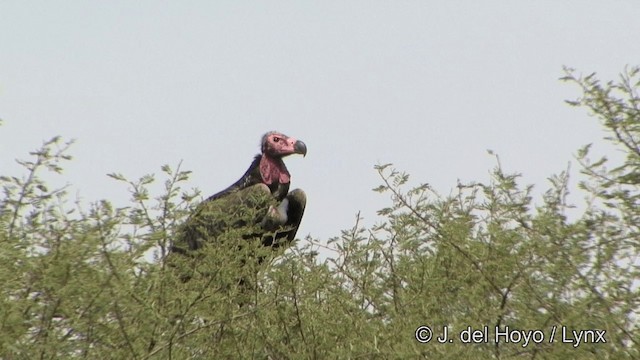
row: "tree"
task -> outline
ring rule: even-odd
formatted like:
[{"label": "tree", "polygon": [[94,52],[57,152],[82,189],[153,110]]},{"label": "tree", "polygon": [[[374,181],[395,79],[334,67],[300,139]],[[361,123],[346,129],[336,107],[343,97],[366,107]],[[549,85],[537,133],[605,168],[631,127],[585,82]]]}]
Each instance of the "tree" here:
[{"label": "tree", "polygon": [[[63,161],[70,160],[66,146],[56,137],[21,163],[26,169],[25,177],[0,177],[4,191],[0,204],[0,358],[182,359],[206,357],[275,359],[310,358],[566,359],[640,359],[637,313],[640,300],[638,294],[640,145],[639,70],[626,70],[618,81],[601,84],[593,74],[583,77],[568,68],[562,80],[580,86],[583,96],[569,104],[586,108],[601,121],[611,143],[627,155],[621,165],[603,158],[592,160],[589,145],[577,151],[582,177],[577,190],[589,200],[577,216],[568,200],[569,171],[549,177],[550,188],[536,201],[530,185],[521,186],[519,174],[504,171],[497,156],[490,182],[458,183],[451,195],[443,196],[426,184],[411,187],[409,176],[388,165],[376,166],[382,183],[375,191],[390,195],[390,206],[379,211],[382,221],[370,228],[362,227],[359,215],[353,228],[326,242],[308,237],[269,264],[256,265],[260,271],[247,271],[258,286],[247,291],[237,285],[239,249],[232,247],[203,247],[204,259],[195,265],[186,258],[175,267],[199,267],[196,277],[185,283],[162,261],[177,230],[196,203],[199,192],[182,190],[190,172],[163,166],[165,191],[153,198],[149,189],[154,175],[131,181],[116,173],[110,176],[128,185],[133,199],[128,208],[114,208],[107,200],[94,203],[86,211],[79,205],[70,205],[65,189],[48,190],[42,170],[61,171]],[[415,340],[416,330],[428,324],[435,333],[429,344]],[[436,339],[446,327],[452,342],[440,345]],[[475,329],[480,331],[477,344],[464,343]],[[495,342],[496,329],[504,334]],[[259,251],[248,246],[240,251]],[[485,325],[489,338],[482,338]]]}]

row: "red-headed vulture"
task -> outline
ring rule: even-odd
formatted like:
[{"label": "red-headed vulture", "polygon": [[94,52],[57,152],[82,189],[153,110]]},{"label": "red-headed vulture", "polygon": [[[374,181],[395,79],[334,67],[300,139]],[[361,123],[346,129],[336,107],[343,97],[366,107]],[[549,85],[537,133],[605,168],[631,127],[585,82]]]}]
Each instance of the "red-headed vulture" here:
[{"label": "red-headed vulture", "polygon": [[[304,213],[306,202],[306,194],[300,189],[289,191],[291,176],[285,165],[283,158],[289,155],[296,154],[306,155],[307,148],[304,142],[277,132],[273,131],[265,134],[261,140],[261,153],[256,156],[247,170],[241,178],[229,187],[211,196],[199,204],[180,230],[170,252],[188,255],[197,255],[199,250],[208,245],[230,244],[239,249],[248,241],[258,241],[265,247],[276,248],[288,245],[294,239]],[[256,257],[258,263],[262,262],[265,256],[261,255]]]}]

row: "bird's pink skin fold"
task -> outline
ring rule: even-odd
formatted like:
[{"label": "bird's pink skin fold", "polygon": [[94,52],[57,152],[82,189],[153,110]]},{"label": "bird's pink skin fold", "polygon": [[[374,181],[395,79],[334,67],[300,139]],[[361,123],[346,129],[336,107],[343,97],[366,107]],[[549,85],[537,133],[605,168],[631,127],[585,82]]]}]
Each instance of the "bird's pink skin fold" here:
[{"label": "bird's pink skin fold", "polygon": [[262,178],[264,184],[271,185],[274,181],[274,180],[281,184],[286,184],[290,182],[290,174],[283,165],[281,159],[274,159],[266,155],[263,155],[260,161],[260,171]]}]

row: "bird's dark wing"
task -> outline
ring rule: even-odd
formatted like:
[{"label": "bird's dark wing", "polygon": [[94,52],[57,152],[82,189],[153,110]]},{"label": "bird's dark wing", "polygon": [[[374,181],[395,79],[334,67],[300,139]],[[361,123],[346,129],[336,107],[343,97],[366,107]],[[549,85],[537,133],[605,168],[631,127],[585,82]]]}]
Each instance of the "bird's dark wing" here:
[{"label": "bird's dark wing", "polygon": [[227,195],[247,188],[262,182],[259,166],[261,157],[258,153],[255,157],[253,161],[249,167],[241,178],[227,188],[211,196],[204,201],[207,202],[215,200],[223,197]]},{"label": "bird's dark wing", "polygon": [[220,243],[227,239],[234,239],[237,243],[238,239],[249,239],[262,236],[263,232],[262,223],[270,207],[276,206],[277,202],[272,196],[267,186],[263,184],[258,184],[239,190],[231,191],[217,198],[208,199],[200,204],[182,226],[177,239],[172,249],[174,252],[185,253],[189,250],[193,251],[201,248],[204,243]]}]

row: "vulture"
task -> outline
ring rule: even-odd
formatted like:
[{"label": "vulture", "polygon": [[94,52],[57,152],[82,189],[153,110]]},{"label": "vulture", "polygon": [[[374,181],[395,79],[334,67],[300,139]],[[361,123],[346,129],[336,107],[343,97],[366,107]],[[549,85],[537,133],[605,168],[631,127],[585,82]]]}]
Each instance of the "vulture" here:
[{"label": "vulture", "polygon": [[[258,247],[264,247],[274,249],[290,244],[294,239],[303,216],[306,204],[306,194],[300,189],[289,191],[291,176],[285,165],[283,158],[289,155],[296,154],[306,155],[307,148],[304,142],[275,131],[271,131],[263,135],[261,141],[261,153],[256,155],[249,167],[241,178],[225,189],[209,197],[198,205],[178,231],[177,237],[173,243],[170,252],[194,257],[199,255],[199,250],[208,245],[225,246],[240,250],[250,241],[254,241]],[[263,262],[266,257],[264,251],[254,259],[258,264]],[[191,276],[182,275],[183,281],[189,280]],[[240,264],[245,264],[248,259],[242,258]],[[240,284],[245,281],[241,276]]]}]

